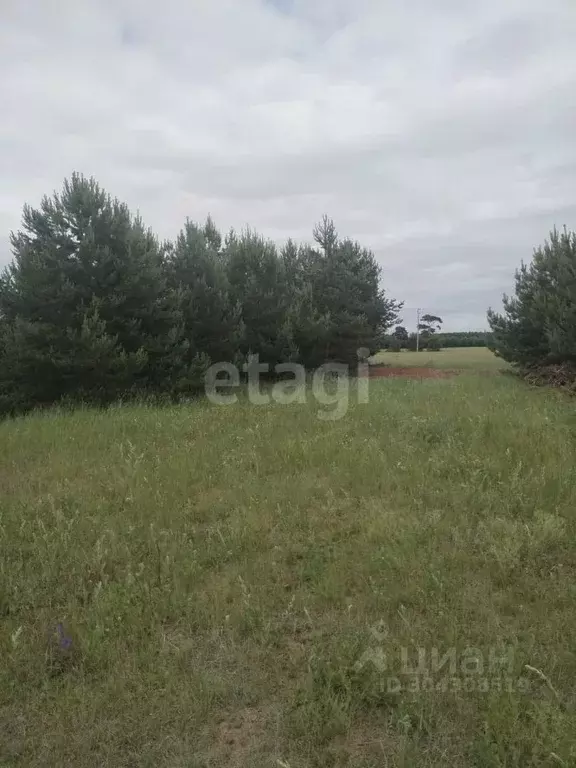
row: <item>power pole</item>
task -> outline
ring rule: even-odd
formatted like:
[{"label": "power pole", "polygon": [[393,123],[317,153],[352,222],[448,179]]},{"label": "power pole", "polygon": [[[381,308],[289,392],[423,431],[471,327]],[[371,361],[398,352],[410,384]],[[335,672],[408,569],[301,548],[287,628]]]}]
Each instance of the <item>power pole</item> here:
[{"label": "power pole", "polygon": [[416,340],[416,351],[419,351],[419,347],[420,325],[420,320],[421,310],[419,307],[417,310],[417,319]]}]

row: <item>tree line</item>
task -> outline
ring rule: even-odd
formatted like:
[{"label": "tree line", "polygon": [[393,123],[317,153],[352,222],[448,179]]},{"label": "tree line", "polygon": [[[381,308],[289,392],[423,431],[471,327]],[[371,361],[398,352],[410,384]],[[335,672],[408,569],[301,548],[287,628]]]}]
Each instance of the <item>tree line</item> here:
[{"label": "tree line", "polygon": [[58,193],[43,198],[39,207],[24,206],[21,229],[10,236],[14,259],[0,277],[0,413],[15,413],[65,400],[106,403],[122,398],[152,393],[177,397],[197,390],[210,363],[226,361],[241,366],[252,353],[272,367],[283,362],[298,362],[311,369],[329,361],[355,365],[359,348],[377,352],[387,329],[396,322],[402,305],[380,287],[381,270],[372,252],[351,239],[340,238],[332,221],[326,215],[313,231],[314,246],[289,241],[280,249],[253,230],[221,234],[210,217],[202,224],[187,220],[174,242],[161,242],[126,205],[113,198],[94,180],[75,173]]},{"label": "tree line", "polygon": [[488,332],[470,331],[468,332],[442,332],[437,335],[438,340],[443,348],[478,347],[490,347],[492,343],[493,339],[492,333]]},{"label": "tree line", "polygon": [[[380,286],[381,271],[372,252],[351,239],[341,238],[327,215],[313,230],[313,245],[289,241],[281,248],[252,230],[222,234],[209,216],[202,225],[187,219],[175,240],[162,243],[124,203],[113,198],[93,180],[75,173],[58,193],[43,198],[39,207],[24,206],[21,229],[11,235],[13,260],[0,276],[0,414],[16,413],[67,399],[104,404],[122,398],[145,395],[182,396],[201,388],[207,368],[214,362],[231,362],[241,368],[252,353],[272,368],[283,362],[298,362],[310,369],[331,361],[355,366],[359,348],[373,354],[383,348],[416,349],[416,336],[399,323],[402,303],[390,297]],[[515,296],[504,296],[504,313],[487,312],[491,333],[444,333],[440,317],[423,315],[418,339],[422,349],[486,345],[524,372],[561,367],[576,381],[576,233],[552,231],[550,239],[534,252],[533,261],[517,270]]]},{"label": "tree line", "polygon": [[[443,323],[442,318],[432,315],[423,315],[419,327],[419,335],[418,346],[419,350],[439,350],[445,348],[478,347],[490,347],[493,342],[493,334],[489,332],[474,331],[452,332],[447,332],[440,330]],[[417,333],[410,333],[403,325],[398,325],[392,333],[386,335],[383,341],[383,348],[398,351],[403,349],[414,351],[417,347]]]}]

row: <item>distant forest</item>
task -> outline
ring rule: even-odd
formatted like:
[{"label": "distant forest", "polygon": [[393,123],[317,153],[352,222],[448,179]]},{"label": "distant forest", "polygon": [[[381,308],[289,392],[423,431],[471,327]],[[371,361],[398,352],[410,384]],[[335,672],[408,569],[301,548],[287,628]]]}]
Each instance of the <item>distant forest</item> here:
[{"label": "distant forest", "polygon": [[493,334],[490,332],[466,331],[468,332],[443,332],[436,335],[442,347],[490,347],[493,342]]}]

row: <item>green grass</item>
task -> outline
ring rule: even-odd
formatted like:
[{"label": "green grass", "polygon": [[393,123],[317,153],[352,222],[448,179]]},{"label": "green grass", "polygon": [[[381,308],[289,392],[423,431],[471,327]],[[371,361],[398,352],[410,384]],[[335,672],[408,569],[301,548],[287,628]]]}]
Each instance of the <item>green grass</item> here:
[{"label": "green grass", "polygon": [[[254,406],[243,400],[235,406],[122,407],[105,411],[50,412],[0,424],[0,766],[169,766],[173,768],[455,767],[500,768],[576,766],[576,504],[575,402],[543,390],[532,390],[510,377],[468,374],[446,380],[373,380],[368,405],[352,404],[340,421],[320,421],[317,404]],[[503,646],[510,648],[510,669],[473,668],[465,652],[487,660]],[[432,651],[456,654],[458,666],[445,686],[446,669],[433,672]],[[403,651],[414,665],[418,648],[422,649],[426,674],[411,678],[401,661]],[[73,643],[61,649],[54,631],[59,621]],[[387,656],[386,672],[369,659]]]},{"label": "green grass", "polygon": [[438,368],[467,370],[467,369],[488,371],[506,368],[507,364],[485,347],[472,347],[468,348],[448,348],[433,352],[424,351],[415,352],[404,350],[400,352],[392,352],[384,351],[375,356],[374,361],[402,367],[421,366]]}]

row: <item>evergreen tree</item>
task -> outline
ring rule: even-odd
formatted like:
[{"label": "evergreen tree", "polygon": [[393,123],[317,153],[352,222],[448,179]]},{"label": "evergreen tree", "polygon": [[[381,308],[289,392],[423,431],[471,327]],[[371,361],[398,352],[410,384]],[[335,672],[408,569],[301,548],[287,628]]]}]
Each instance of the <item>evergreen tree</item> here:
[{"label": "evergreen tree", "polygon": [[302,287],[303,273],[301,267],[301,250],[298,246],[295,241],[290,238],[283,247],[280,254],[287,286],[297,289]]},{"label": "evergreen tree", "polygon": [[515,276],[515,296],[503,298],[504,314],[498,314],[489,309],[488,320],[492,330],[494,350],[505,359],[524,368],[563,364],[576,368],[576,234],[565,229],[561,234],[554,230],[544,245],[535,250],[531,265],[522,264]]},{"label": "evergreen tree", "polygon": [[339,240],[333,221],[326,217],[314,228],[314,237],[321,250],[310,249],[303,261],[307,281],[311,286],[313,304],[319,316],[325,318],[328,326],[325,337],[324,358],[352,365],[358,360],[358,349],[367,349],[373,354],[381,347],[386,331],[397,319],[401,304],[386,297],[379,284],[380,269],[372,252],[349,239]]},{"label": "evergreen tree", "polygon": [[174,292],[182,320],[184,332],[189,345],[185,358],[191,376],[196,379],[213,362],[236,362],[243,333],[240,303],[232,300],[224,263],[219,250],[222,240],[210,217],[203,229],[191,221],[186,222],[166,260],[166,273],[169,287]]},{"label": "evergreen tree", "polygon": [[0,311],[6,323],[3,337],[4,363],[0,376],[0,390],[5,409],[16,410],[54,401],[64,397],[83,397],[105,401],[117,397],[120,392],[165,388],[175,375],[174,364],[185,344],[179,332],[177,310],[170,302],[163,283],[162,252],[154,236],[132,217],[126,206],[111,198],[93,181],[75,173],[64,185],[61,193],[43,198],[39,210],[25,205],[21,230],[11,236],[14,260],[4,272],[0,284]]},{"label": "evergreen tree", "polygon": [[279,256],[275,244],[248,230],[238,236],[233,231],[228,235],[225,248],[226,264],[232,302],[241,306],[243,333],[240,343],[240,352],[245,359],[249,354],[259,354],[261,362],[274,366],[278,363],[299,359],[294,337],[291,314],[293,293],[288,284],[285,264]]},{"label": "evergreen tree", "polygon": [[308,249],[298,245],[290,238],[281,251],[286,287],[289,322],[297,352],[297,360],[307,368],[316,368],[325,362],[325,349],[330,329],[330,321],[328,316],[321,314],[314,304],[314,299],[311,285],[308,278],[307,268],[308,260]]},{"label": "evergreen tree", "polygon": [[220,252],[222,244],[222,237],[210,215],[209,215],[205,223],[202,233],[207,243],[211,248],[213,253],[217,254]]}]

